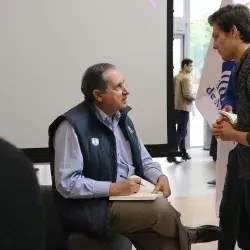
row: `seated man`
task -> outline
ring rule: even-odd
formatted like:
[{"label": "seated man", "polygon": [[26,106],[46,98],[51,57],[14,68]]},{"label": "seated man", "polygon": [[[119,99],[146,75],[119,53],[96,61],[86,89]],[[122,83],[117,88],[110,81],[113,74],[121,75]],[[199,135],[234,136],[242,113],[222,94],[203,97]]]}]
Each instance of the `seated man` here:
[{"label": "seated man", "polygon": [[[115,66],[107,63],[101,63],[89,67],[83,76],[81,89],[85,97],[84,101],[56,119],[49,127],[49,144],[52,154],[51,168],[53,185],[58,210],[64,225],[67,230],[87,235],[105,242],[115,233],[119,233],[128,237],[137,249],[154,249],[189,250],[191,243],[212,241],[221,238],[221,232],[219,228],[214,226],[205,226],[197,228],[186,228],[181,224],[180,215],[171,205],[166,198],[170,196],[171,192],[168,179],[162,172],[160,165],[154,162],[142,143],[138,138],[133,124],[128,115],[130,109],[127,105],[127,97],[129,93],[124,84],[124,79]],[[109,201],[109,196],[130,195],[139,190],[138,180],[128,180],[120,176],[130,177],[133,173],[155,184],[155,192],[162,191],[165,198],[158,198],[154,201],[121,201],[113,202]]]}]

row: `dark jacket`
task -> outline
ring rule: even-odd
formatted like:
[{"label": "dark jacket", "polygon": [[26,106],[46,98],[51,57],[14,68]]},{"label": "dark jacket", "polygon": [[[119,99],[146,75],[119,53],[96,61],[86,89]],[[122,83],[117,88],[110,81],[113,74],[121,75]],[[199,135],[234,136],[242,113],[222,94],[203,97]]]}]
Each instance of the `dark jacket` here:
[{"label": "dark jacket", "polygon": [[[103,122],[99,117],[96,109],[92,103],[84,101],[61,116],[54,121],[49,128],[49,145],[52,155],[51,170],[53,186],[57,207],[65,228],[69,231],[82,233],[90,237],[94,237],[105,242],[110,235],[109,222],[110,209],[112,204],[107,197],[103,198],[87,199],[66,199],[55,189],[54,163],[54,136],[58,127],[65,119],[70,122],[74,129],[77,136],[84,161],[83,176],[99,181],[105,181],[116,182],[117,168],[117,162],[116,141],[112,130],[107,126]],[[143,178],[143,176],[139,142],[132,122],[127,114],[130,109],[129,107],[122,111],[119,125],[125,137],[130,143],[133,160],[133,166],[135,166],[135,173]]]},{"label": "dark jacket", "polygon": [[[237,124],[236,129],[239,131],[250,132],[250,47],[244,54],[238,64],[235,71],[235,92],[236,102],[237,120]],[[236,147],[237,155],[238,159],[238,163],[240,167],[240,176],[247,179],[250,179],[250,147],[238,143]]]},{"label": "dark jacket", "polygon": [[40,200],[40,191],[35,171],[32,164],[25,156],[22,152],[15,147],[4,140],[0,138],[0,192],[1,196],[0,215],[0,250],[45,250],[45,227],[43,209]]}]

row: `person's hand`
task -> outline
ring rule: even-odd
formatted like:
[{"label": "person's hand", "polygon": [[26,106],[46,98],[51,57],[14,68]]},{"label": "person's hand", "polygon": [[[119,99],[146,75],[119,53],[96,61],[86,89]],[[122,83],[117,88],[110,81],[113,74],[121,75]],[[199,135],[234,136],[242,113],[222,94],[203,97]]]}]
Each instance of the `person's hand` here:
[{"label": "person's hand", "polygon": [[[220,124],[222,121],[230,122],[229,118],[221,114],[216,122]],[[232,113],[232,107],[230,106],[226,106],[221,110],[227,112]]]},{"label": "person's hand", "polygon": [[233,127],[232,124],[225,121],[224,120],[221,124],[222,127],[221,132],[221,136],[219,136],[220,139],[224,141],[234,141],[236,131]]},{"label": "person's hand", "polygon": [[[229,119],[225,116],[221,114],[217,120],[212,124],[211,131],[212,135],[220,138],[222,134],[222,130],[221,132],[222,126],[222,122],[224,121],[228,123],[229,123]],[[232,107],[228,105],[229,106],[225,106],[222,110],[226,112],[232,112]]]},{"label": "person's hand", "polygon": [[130,195],[139,191],[140,187],[140,182],[141,182],[140,178],[135,178],[137,179],[126,179],[122,181],[114,183],[111,183],[109,191],[109,195],[112,196],[118,196],[123,195],[125,196]]},{"label": "person's hand", "polygon": [[222,126],[223,118],[219,118],[219,120],[218,118],[214,124],[212,124],[211,131],[212,135],[216,137],[220,137],[222,132],[221,129],[222,131]]},{"label": "person's hand", "polygon": [[226,112],[230,112],[231,114],[232,110],[232,106],[227,105],[229,106],[225,106],[222,110]]},{"label": "person's hand", "polygon": [[157,192],[162,191],[163,193],[163,197],[165,198],[167,198],[171,195],[171,191],[168,179],[166,176],[162,175],[163,176],[160,176],[153,192],[151,193],[159,193]]}]

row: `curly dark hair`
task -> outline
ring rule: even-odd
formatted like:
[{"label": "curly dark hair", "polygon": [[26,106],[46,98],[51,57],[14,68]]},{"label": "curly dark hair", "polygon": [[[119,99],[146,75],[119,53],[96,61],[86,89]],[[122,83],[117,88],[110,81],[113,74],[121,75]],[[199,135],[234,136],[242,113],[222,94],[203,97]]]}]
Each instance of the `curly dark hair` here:
[{"label": "curly dark hair", "polygon": [[246,43],[250,43],[250,11],[248,7],[244,5],[240,4],[231,4],[224,7],[222,7],[211,15],[209,16],[208,21],[211,26],[217,25],[220,29],[227,33],[231,30],[233,26],[236,26],[240,33],[242,41]]}]

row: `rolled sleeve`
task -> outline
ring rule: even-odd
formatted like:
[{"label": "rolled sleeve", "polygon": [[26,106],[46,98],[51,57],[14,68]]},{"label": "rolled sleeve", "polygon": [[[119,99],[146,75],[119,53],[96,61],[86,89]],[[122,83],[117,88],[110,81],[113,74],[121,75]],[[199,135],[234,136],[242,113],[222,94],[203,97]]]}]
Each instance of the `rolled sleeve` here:
[{"label": "rolled sleeve", "polygon": [[95,182],[97,181],[93,182],[92,190],[96,197],[108,197],[109,195],[110,184],[112,183],[108,182]]},{"label": "rolled sleeve", "polygon": [[145,176],[151,183],[156,184],[160,176],[164,175],[163,174],[159,169],[154,166],[159,163],[153,162],[153,164],[147,165],[145,171],[144,169],[144,174]]},{"label": "rolled sleeve", "polygon": [[152,183],[155,184],[157,183],[158,179],[161,175],[163,175],[161,167],[162,166],[158,163],[153,161],[152,157],[150,155],[142,142],[140,141],[141,154],[143,170],[145,178]]}]

